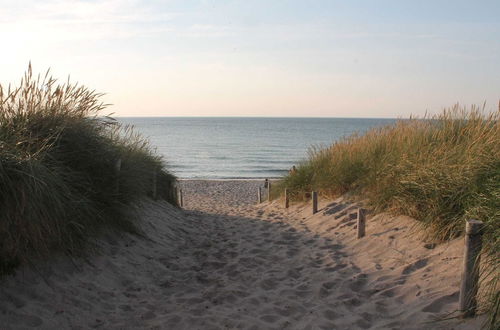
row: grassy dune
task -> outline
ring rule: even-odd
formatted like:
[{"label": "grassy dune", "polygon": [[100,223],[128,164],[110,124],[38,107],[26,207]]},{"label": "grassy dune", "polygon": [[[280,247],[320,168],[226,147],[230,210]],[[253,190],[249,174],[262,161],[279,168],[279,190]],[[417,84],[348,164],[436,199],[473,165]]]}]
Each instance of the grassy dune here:
[{"label": "grassy dune", "polygon": [[312,149],[308,160],[299,166],[296,174],[285,176],[275,194],[280,194],[285,187],[295,193],[295,199],[300,199],[306,191],[317,190],[323,194],[332,197],[347,193],[356,198],[367,199],[371,207],[377,211],[389,211],[410,216],[422,222],[428,233],[437,240],[444,240],[456,237],[463,233],[465,219],[474,218],[486,222],[486,228],[484,237],[486,266],[483,275],[487,304],[492,316],[492,324],[498,321],[500,295],[498,290],[500,261],[500,111],[486,114],[482,108],[474,107],[466,109],[456,105],[437,116],[420,119],[401,120],[394,125],[373,129],[363,135],[350,136],[324,149]]},{"label": "grassy dune", "polygon": [[[47,74],[43,77],[34,77],[30,67],[17,88],[0,86],[0,274],[8,272],[32,257],[44,256],[55,250],[73,253],[81,252],[89,236],[96,235],[106,229],[135,231],[134,220],[130,207],[134,201],[147,195],[151,191],[153,175],[156,171],[160,197],[176,205],[174,190],[175,177],[167,172],[161,157],[155,155],[147,141],[127,127],[122,127],[112,118],[98,116],[106,106],[100,102],[101,95],[80,86],[68,83],[60,84]],[[122,159],[122,168],[118,177],[114,168],[118,158]],[[119,191],[115,190],[117,178],[119,182]]]}]

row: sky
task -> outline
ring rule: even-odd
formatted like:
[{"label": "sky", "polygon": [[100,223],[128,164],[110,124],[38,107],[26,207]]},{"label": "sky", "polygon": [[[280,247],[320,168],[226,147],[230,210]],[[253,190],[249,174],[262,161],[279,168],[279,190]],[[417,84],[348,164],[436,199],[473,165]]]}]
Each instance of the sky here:
[{"label": "sky", "polygon": [[424,0],[348,0],[288,0],[101,0],[0,0],[0,84],[17,83],[31,60],[35,72],[44,72],[50,67],[53,76],[65,81],[69,75],[73,81],[106,94],[103,101],[113,104],[105,111],[118,116],[263,116],[286,117],[402,117],[437,112],[458,102],[465,105],[486,103],[486,109],[497,109],[500,96],[500,1]]}]

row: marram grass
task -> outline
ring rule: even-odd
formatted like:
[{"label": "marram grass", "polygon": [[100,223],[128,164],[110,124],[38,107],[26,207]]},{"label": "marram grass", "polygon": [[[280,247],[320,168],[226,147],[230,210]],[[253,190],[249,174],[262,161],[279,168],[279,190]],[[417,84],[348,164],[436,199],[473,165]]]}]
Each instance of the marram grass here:
[{"label": "marram grass", "polygon": [[[73,253],[81,252],[90,236],[98,234],[103,230],[136,231],[132,209],[133,202],[145,196],[151,191],[153,174],[157,172],[158,196],[176,205],[174,190],[175,178],[165,169],[163,160],[154,153],[146,140],[129,128],[120,126],[113,118],[99,116],[106,106],[100,101],[101,95],[84,87],[69,83],[60,84],[47,74],[43,77],[33,77],[31,66],[18,87],[6,88],[0,85],[0,274],[10,271],[30,258],[45,255],[55,250]],[[114,169],[117,159],[123,160],[118,179]],[[117,178],[119,182],[119,190],[115,190]]]},{"label": "marram grass", "polygon": [[456,105],[436,116],[419,119],[400,120],[396,124],[370,130],[366,134],[347,137],[325,149],[311,148],[309,159],[300,165],[295,174],[284,177],[275,190],[277,196],[286,187],[297,196],[315,190],[332,197],[347,193],[366,200],[375,211],[388,211],[413,217],[421,222],[429,234],[437,240],[447,240],[463,234],[466,219],[474,218],[485,222],[484,253],[485,267],[483,277],[484,307],[490,311],[492,328],[499,323],[500,217],[500,110],[488,113],[481,107],[464,108]]}]

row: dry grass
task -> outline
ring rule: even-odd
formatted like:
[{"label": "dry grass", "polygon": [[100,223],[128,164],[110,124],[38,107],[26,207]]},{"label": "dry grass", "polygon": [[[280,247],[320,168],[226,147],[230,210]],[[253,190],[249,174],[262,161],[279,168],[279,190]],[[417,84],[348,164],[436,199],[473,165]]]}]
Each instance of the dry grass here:
[{"label": "dry grass", "polygon": [[285,176],[280,185],[281,189],[287,187],[301,196],[306,192],[317,190],[332,197],[347,193],[368,199],[371,207],[377,211],[389,211],[410,216],[422,222],[429,234],[438,240],[446,240],[463,234],[465,219],[474,218],[485,221],[485,272],[490,272],[487,283],[483,283],[487,293],[492,324],[498,322],[499,295],[498,291],[500,260],[500,110],[486,114],[483,107],[474,107],[467,109],[455,105],[452,109],[446,110],[437,116],[420,119],[401,120],[394,125],[374,129],[361,136],[351,136],[325,149],[312,149],[308,161],[302,164],[295,175]]},{"label": "dry grass", "polygon": [[[46,255],[54,250],[74,253],[82,251],[87,238],[105,229],[135,231],[134,219],[130,210],[133,201],[145,196],[151,191],[151,178],[157,171],[161,197],[172,203],[176,203],[174,191],[175,178],[165,170],[162,159],[154,154],[147,141],[129,128],[123,128],[111,118],[98,116],[107,106],[100,101],[101,95],[82,86],[69,83],[59,84],[49,75],[34,77],[30,66],[18,87],[0,88],[0,273],[8,272],[34,255]],[[122,158],[122,169],[119,175],[120,185],[119,193],[115,189],[117,176],[113,167],[118,158]]]}]

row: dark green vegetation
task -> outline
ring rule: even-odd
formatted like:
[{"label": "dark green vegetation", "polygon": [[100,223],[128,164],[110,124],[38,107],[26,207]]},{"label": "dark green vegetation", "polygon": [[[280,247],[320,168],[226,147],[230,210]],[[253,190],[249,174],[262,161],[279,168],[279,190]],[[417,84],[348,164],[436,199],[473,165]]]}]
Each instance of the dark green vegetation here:
[{"label": "dark green vegetation", "polygon": [[355,198],[367,199],[370,207],[377,211],[388,211],[413,217],[421,222],[430,235],[438,240],[446,240],[463,234],[466,219],[474,218],[485,222],[484,245],[483,293],[491,316],[492,326],[499,319],[500,217],[500,112],[486,114],[481,108],[462,109],[458,105],[433,118],[402,120],[395,125],[374,129],[361,136],[350,136],[325,149],[313,149],[308,160],[299,166],[296,174],[285,176],[276,189],[277,195],[286,187],[294,193],[296,200],[305,193],[314,190],[331,197],[349,193]]},{"label": "dark green vegetation", "polygon": [[[176,178],[167,172],[161,157],[154,154],[147,141],[127,127],[122,127],[111,118],[98,116],[105,106],[100,100],[101,95],[82,87],[68,83],[59,84],[49,76],[34,78],[30,67],[19,87],[6,90],[0,86],[0,273],[5,273],[33,257],[46,255],[55,250],[72,253],[80,252],[88,238],[105,230],[129,231],[136,232],[133,213],[133,203],[151,193],[155,172],[158,184],[158,198],[164,199],[173,204],[177,204],[174,192]],[[121,170],[118,174],[114,167],[118,159],[122,160]]]}]

